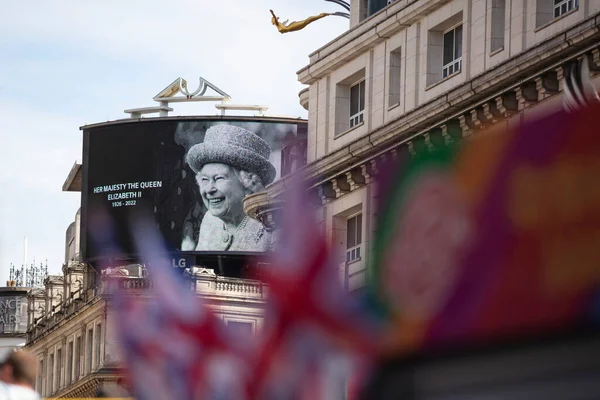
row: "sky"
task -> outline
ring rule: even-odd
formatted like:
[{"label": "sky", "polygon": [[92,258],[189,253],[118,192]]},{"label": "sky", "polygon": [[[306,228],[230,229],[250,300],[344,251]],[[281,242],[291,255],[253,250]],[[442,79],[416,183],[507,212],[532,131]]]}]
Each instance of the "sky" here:
[{"label": "sky", "polygon": [[[229,94],[234,104],[259,104],[269,106],[268,115],[306,118],[307,113],[298,103],[298,93],[305,87],[298,82],[296,72],[308,64],[308,55],[347,30],[348,19],[333,16],[315,22],[301,31],[281,34],[271,25],[269,9],[273,9],[281,21],[302,19],[323,12],[343,11],[339,5],[323,0],[169,0],[23,0],[3,2],[0,32],[0,287],[8,280],[10,264],[22,265],[24,257],[24,237],[28,243],[27,262],[47,262],[50,274],[60,274],[64,260],[65,234],[80,205],[80,193],[62,192],[62,186],[73,164],[82,158],[82,134],[79,128],[87,124],[125,118],[124,109],[158,105],[151,99],[178,77],[186,78],[190,91],[195,90],[200,75]],[[210,115],[218,113],[213,104],[172,104],[174,111],[171,115]]]}]

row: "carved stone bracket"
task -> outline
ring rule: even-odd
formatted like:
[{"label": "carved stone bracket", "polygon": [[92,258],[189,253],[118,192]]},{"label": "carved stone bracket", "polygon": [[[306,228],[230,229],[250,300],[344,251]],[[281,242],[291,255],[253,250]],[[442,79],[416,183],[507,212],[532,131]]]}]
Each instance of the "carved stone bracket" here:
[{"label": "carved stone bracket", "polygon": [[334,189],[331,181],[323,183],[319,187],[319,195],[321,199],[322,204],[325,204],[337,198],[337,195]]},{"label": "carved stone bracket", "polygon": [[563,86],[564,82],[564,78],[565,70],[563,66],[558,66],[560,67],[556,67],[555,70],[558,82],[558,88],[559,92],[562,92],[564,90]]},{"label": "carved stone bracket", "polygon": [[346,178],[351,190],[352,191],[361,186],[365,185],[366,181],[366,179],[362,172],[361,168],[356,168],[348,172],[346,172]]},{"label": "carved stone bracket", "polygon": [[446,144],[450,144],[455,142],[461,139],[462,135],[462,129],[458,120],[450,120],[441,126],[442,135],[444,136]]},{"label": "carved stone bracket", "polygon": [[461,129],[462,133],[462,137],[467,137],[471,135],[474,131],[476,128],[475,124],[474,124],[470,114],[468,115],[461,115],[458,117],[459,121],[459,125]]},{"label": "carved stone bracket", "polygon": [[332,185],[332,189],[333,189],[336,195],[336,197],[340,197],[344,194],[349,193],[351,190],[350,184],[347,180],[345,175],[342,175],[335,178],[331,181]]},{"label": "carved stone bracket", "polygon": [[438,148],[446,145],[446,139],[444,135],[443,131],[441,127],[436,127],[427,132],[426,137],[427,143],[430,148]]},{"label": "carved stone bracket", "polygon": [[518,103],[518,108],[520,111],[524,109],[530,105],[538,101],[538,92],[535,81],[530,81],[522,84],[516,88],[516,95]]},{"label": "carved stone bracket", "polygon": [[592,63],[590,66],[590,70],[594,70],[596,71],[600,70],[600,50],[597,48],[591,51],[591,59]]},{"label": "carved stone bracket", "polygon": [[501,115],[505,117],[509,117],[518,111],[518,102],[516,92],[510,91],[502,94],[495,99],[496,103],[496,107],[501,114]]},{"label": "carved stone bracket", "polygon": [[473,125],[480,129],[485,127],[489,125],[493,122],[491,118],[486,115],[484,107],[482,106],[483,107],[478,107],[470,111],[471,119],[473,123]]},{"label": "carved stone bracket", "polygon": [[429,151],[430,147],[426,136],[424,135],[419,135],[417,136],[412,138],[411,142],[414,150],[415,154],[421,152]]},{"label": "carved stone bracket", "polygon": [[536,84],[536,89],[538,93],[540,100],[544,99],[558,93],[559,91],[559,84],[556,71],[549,71],[539,76],[534,79]]},{"label": "carved stone bracket", "polygon": [[498,108],[496,101],[491,101],[483,105],[483,110],[484,114],[488,120],[489,121],[493,124],[503,117],[503,114]]}]

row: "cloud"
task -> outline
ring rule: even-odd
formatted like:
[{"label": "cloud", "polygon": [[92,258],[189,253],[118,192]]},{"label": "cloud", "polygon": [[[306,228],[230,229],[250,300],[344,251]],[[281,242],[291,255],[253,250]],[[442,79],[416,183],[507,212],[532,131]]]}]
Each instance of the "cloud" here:
[{"label": "cloud", "polygon": [[1,282],[7,279],[9,263],[21,264],[23,255],[23,237],[29,236],[29,262],[36,255],[38,260],[48,258],[53,272],[59,272],[64,253],[64,231],[73,219],[79,205],[79,194],[62,193],[62,185],[74,161],[81,157],[81,134],[77,128],[77,118],[57,115],[22,104],[8,103],[0,100],[0,183],[2,194],[0,198],[0,244]]},{"label": "cloud", "polygon": [[[241,0],[206,1],[176,0],[166,3],[157,0],[137,1],[37,1],[33,14],[30,1],[12,2],[0,31],[7,41],[16,38],[24,42],[42,41],[48,49],[67,47],[86,53],[91,51],[102,65],[107,59],[114,63],[114,68],[91,72],[90,78],[105,81],[104,76],[109,75],[112,79],[124,82],[135,79],[135,75],[144,74],[155,83],[147,87],[140,100],[146,101],[179,75],[191,81],[198,75],[202,75],[232,95],[236,102],[268,104],[275,114],[306,115],[298,103],[297,94],[303,88],[297,81],[296,72],[308,62],[308,54],[347,29],[347,20],[337,17],[321,20],[299,32],[282,35],[271,25],[269,9],[273,8],[282,19],[299,20],[324,10],[334,11],[340,8],[324,1],[283,2],[262,0],[245,1]],[[123,71],[118,65],[135,63],[136,67]],[[126,83],[121,87],[124,92],[131,90]]]}]

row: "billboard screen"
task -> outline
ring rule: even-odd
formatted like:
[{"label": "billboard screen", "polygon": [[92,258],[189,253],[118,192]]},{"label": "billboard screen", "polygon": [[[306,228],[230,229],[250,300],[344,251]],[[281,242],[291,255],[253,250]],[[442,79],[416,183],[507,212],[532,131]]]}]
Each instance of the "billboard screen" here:
[{"label": "billboard screen", "polygon": [[14,334],[23,334],[27,332],[27,300],[26,293],[22,295],[4,295],[0,296],[0,333],[5,335]]},{"label": "billboard screen", "polygon": [[110,215],[117,228],[115,242],[125,257],[135,255],[131,234],[131,220],[140,215],[152,215],[171,251],[191,253],[200,252],[230,252],[259,254],[272,250],[274,245],[274,235],[263,227],[261,223],[245,215],[241,202],[246,195],[262,191],[267,186],[304,163],[306,144],[306,121],[275,118],[214,118],[159,118],[129,122],[113,123],[84,127],[84,148],[82,202],[82,255],[86,261],[103,258],[102,249],[95,248],[87,228],[95,214]]}]

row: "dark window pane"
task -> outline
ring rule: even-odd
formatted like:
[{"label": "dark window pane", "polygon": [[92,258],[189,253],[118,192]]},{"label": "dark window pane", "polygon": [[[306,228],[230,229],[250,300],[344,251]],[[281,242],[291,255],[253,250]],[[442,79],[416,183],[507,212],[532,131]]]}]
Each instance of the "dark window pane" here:
[{"label": "dark window pane", "polygon": [[360,258],[360,247],[357,247],[356,252],[356,258]]},{"label": "dark window pane", "polygon": [[357,222],[356,223],[356,245],[361,244],[362,242],[362,214],[358,214],[356,218]]},{"label": "dark window pane", "polygon": [[455,42],[455,51],[454,58],[455,60],[461,57],[462,55],[462,26],[463,25],[459,26],[455,29],[456,34],[455,37],[456,37]]},{"label": "dark window pane", "polygon": [[350,92],[350,114],[351,116],[355,114],[359,111],[359,92],[360,90],[359,85],[355,85],[351,87]]},{"label": "dark window pane", "polygon": [[364,79],[361,83],[360,81],[359,88],[360,91],[359,96],[359,111],[360,111],[364,110],[365,106],[365,82]]},{"label": "dark window pane", "polygon": [[252,335],[252,323],[243,322],[229,321],[227,323],[228,328],[235,332],[237,334],[248,335]]},{"label": "dark window pane", "polygon": [[351,247],[355,246],[355,239],[356,219],[352,218],[347,221],[347,248],[351,248]]},{"label": "dark window pane", "polygon": [[453,60],[453,51],[454,33],[455,32],[451,31],[444,34],[443,55],[443,65],[447,64]]}]

